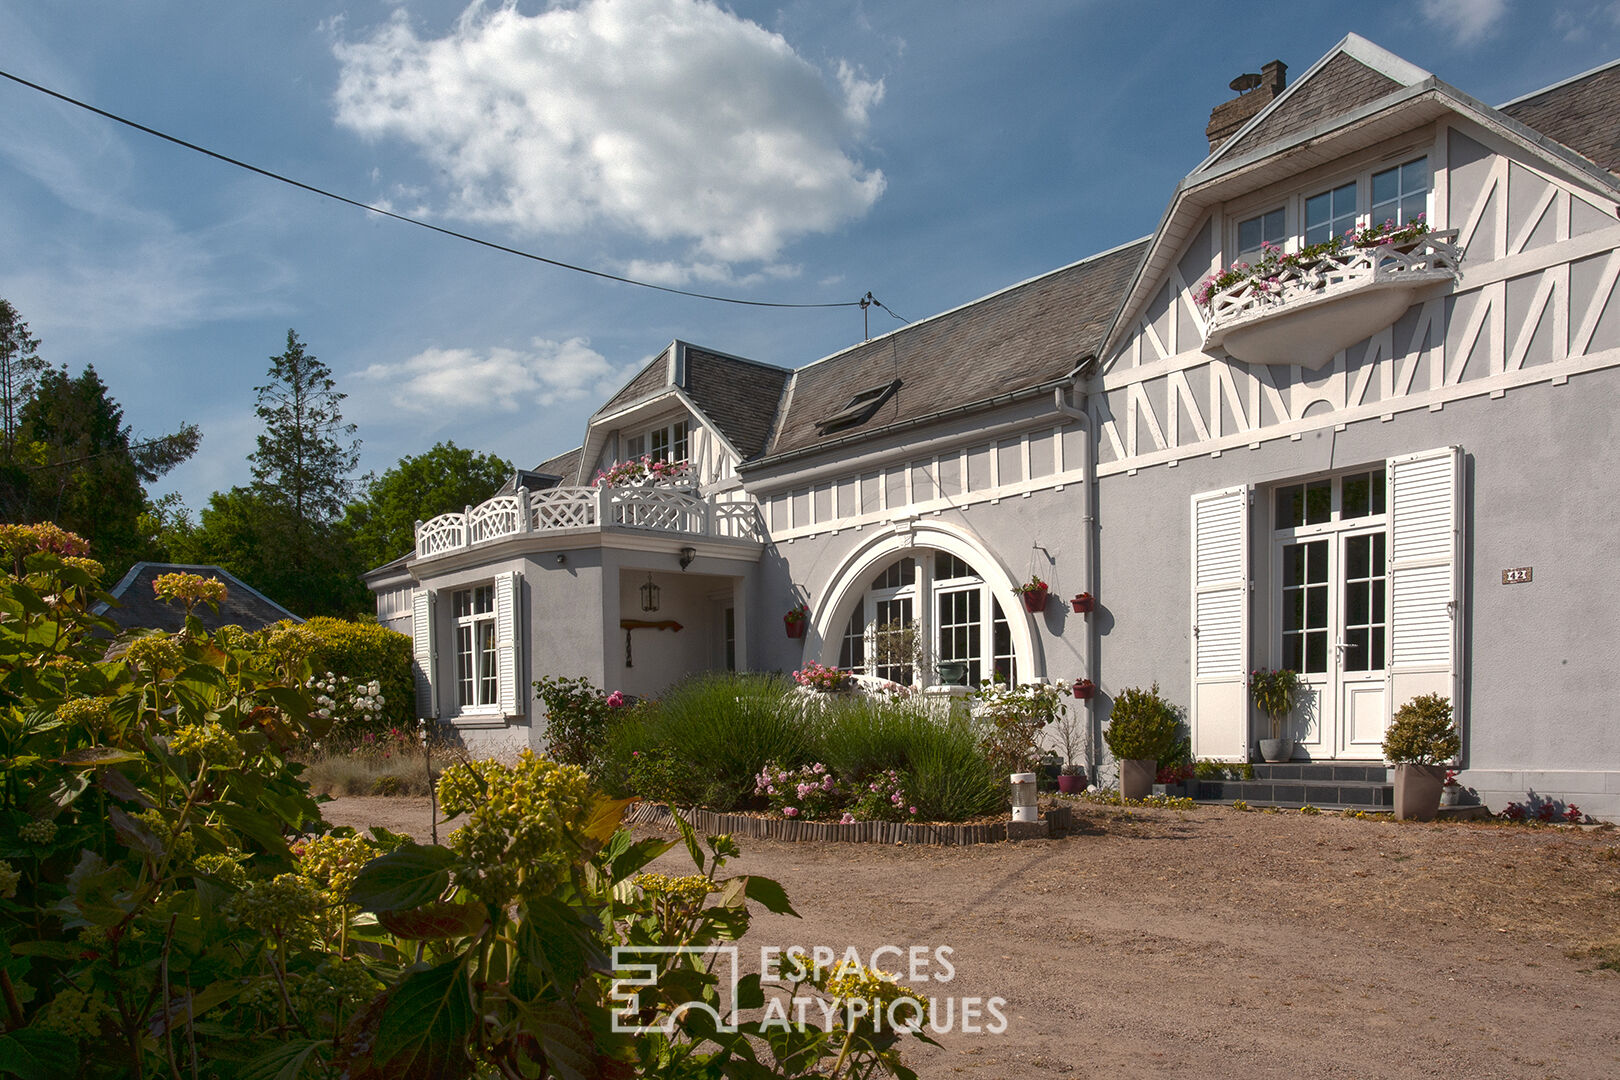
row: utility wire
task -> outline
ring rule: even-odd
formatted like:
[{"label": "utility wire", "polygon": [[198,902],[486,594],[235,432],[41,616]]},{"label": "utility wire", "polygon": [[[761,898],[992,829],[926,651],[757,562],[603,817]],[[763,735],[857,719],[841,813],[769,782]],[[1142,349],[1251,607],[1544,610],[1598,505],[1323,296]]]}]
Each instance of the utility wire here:
[{"label": "utility wire", "polygon": [[139,123],[0,69],[0,76],[51,97],[155,137],[225,163],[335,201],[471,243],[559,268],[608,280],[677,295],[737,305],[773,308],[809,309],[865,306],[862,301],[811,303],[791,303],[750,300],[685,290],[630,278],[549,258],[443,227],[377,207],[242,161]]}]

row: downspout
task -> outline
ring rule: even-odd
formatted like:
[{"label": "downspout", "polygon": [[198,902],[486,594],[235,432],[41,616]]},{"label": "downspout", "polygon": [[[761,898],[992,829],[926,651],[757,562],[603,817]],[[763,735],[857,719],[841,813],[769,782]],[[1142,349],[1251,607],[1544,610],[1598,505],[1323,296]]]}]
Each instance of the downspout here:
[{"label": "downspout", "polygon": [[[1093,426],[1084,407],[1085,395],[1077,386],[1090,364],[1084,362],[1076,371],[1070,384],[1075,390],[1079,404],[1070,404],[1062,385],[1053,389],[1054,406],[1058,412],[1076,422],[1082,431],[1080,466],[1083,494],[1081,541],[1082,590],[1096,597],[1099,593],[1098,585],[1097,502]],[[1097,662],[1100,648],[1096,608],[1087,616],[1084,653],[1085,677],[1100,685]],[[1095,712],[1097,695],[1085,701],[1087,715],[1086,734],[1088,756],[1094,775],[1102,761],[1100,749],[1100,726]],[[1089,783],[1099,783],[1096,775],[1088,777]]]}]

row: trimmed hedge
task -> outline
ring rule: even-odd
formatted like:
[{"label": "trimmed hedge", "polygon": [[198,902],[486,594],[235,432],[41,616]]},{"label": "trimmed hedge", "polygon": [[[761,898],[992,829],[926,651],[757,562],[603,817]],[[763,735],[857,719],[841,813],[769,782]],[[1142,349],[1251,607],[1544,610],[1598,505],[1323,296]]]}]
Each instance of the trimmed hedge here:
[{"label": "trimmed hedge", "polygon": [[385,706],[378,722],[381,731],[394,727],[414,728],[414,681],[412,673],[412,643],[409,637],[375,623],[358,623],[317,615],[304,623],[303,628],[315,634],[321,642],[310,658],[311,669],[317,676],[326,671],[355,679],[379,679]]}]

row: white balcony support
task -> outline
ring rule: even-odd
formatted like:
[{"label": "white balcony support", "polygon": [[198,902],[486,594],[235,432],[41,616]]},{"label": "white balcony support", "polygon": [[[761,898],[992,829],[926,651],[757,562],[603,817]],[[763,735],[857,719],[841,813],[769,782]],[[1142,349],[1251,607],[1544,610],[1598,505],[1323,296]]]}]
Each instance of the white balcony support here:
[{"label": "white balcony support", "polygon": [[1205,351],[1221,348],[1235,358],[1249,363],[1319,367],[1341,350],[1391,324],[1427,291],[1456,282],[1463,253],[1456,245],[1456,229],[1427,234],[1410,245],[1347,248],[1305,265],[1284,267],[1275,277],[1245,279],[1211,296],[1204,340]]}]

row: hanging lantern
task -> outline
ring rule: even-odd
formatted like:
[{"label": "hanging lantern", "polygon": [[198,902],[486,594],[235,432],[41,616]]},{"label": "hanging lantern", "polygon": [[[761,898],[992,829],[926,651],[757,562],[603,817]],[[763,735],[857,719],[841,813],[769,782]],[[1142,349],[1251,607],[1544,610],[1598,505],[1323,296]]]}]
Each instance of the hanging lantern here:
[{"label": "hanging lantern", "polygon": [[647,582],[640,587],[641,601],[641,608],[643,612],[658,612],[660,605],[660,589],[654,582],[651,574],[649,572]]}]

